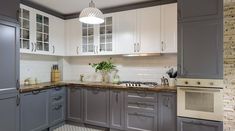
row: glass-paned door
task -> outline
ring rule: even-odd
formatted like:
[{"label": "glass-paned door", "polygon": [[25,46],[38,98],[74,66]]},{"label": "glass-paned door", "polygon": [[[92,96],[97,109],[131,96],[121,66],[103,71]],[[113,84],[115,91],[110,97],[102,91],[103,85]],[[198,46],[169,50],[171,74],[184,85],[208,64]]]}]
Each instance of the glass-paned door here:
[{"label": "glass-paned door", "polygon": [[85,53],[90,53],[94,52],[94,25],[86,24],[83,23],[82,26],[82,52]]},{"label": "glass-paned door", "polygon": [[113,22],[112,17],[107,17],[106,16],[105,21],[104,23],[100,25],[100,34],[99,32],[100,36],[100,52],[109,52],[113,50],[113,27],[112,29],[113,25],[112,27]]},{"label": "glass-paned door", "polygon": [[37,45],[36,47],[38,51],[45,51],[49,52],[49,18],[45,16],[38,14],[36,16],[36,39]]},{"label": "glass-paned door", "polygon": [[28,10],[24,9],[21,8],[20,11],[20,17],[19,15],[20,21],[20,48],[23,49],[29,50],[30,48],[30,12]]}]

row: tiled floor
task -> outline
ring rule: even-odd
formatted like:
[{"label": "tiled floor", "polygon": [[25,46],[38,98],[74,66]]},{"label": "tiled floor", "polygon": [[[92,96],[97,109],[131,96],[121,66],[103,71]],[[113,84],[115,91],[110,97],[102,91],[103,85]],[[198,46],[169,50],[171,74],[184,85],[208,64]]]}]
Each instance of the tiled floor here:
[{"label": "tiled floor", "polygon": [[84,127],[80,127],[71,125],[63,125],[63,126],[58,128],[52,131],[103,131],[101,130],[93,129]]}]

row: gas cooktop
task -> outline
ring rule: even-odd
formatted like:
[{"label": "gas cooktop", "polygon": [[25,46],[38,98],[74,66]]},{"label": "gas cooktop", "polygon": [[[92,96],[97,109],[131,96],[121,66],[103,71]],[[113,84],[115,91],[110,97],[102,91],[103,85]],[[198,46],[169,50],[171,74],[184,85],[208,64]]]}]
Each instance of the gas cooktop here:
[{"label": "gas cooktop", "polygon": [[146,82],[132,81],[123,81],[118,84],[123,86],[130,87],[134,87],[132,88],[139,87],[148,88],[152,88],[158,85],[158,83],[156,82]]}]

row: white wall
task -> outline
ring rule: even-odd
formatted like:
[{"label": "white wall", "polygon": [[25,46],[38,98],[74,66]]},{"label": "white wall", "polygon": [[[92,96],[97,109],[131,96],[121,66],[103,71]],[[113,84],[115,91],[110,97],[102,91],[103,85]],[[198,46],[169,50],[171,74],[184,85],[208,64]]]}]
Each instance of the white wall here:
[{"label": "white wall", "polygon": [[34,55],[25,54],[21,54],[20,59],[20,80],[22,85],[23,83],[23,81],[28,78],[30,77],[34,79],[37,78],[39,82],[49,82],[50,80],[51,74],[51,68],[53,64],[58,64],[58,57],[52,56]]},{"label": "white wall", "polygon": [[[117,67],[119,71],[119,75],[122,81],[124,80],[133,81],[147,81],[160,82],[160,78],[164,75],[169,68],[172,67],[176,68],[177,62],[177,55],[165,55],[163,56],[139,57],[131,57],[113,56],[112,59],[113,63],[118,66]],[[70,64],[70,76],[72,77],[68,78],[64,77],[64,80],[79,80],[80,75],[83,74],[85,75],[85,80],[88,81],[100,81],[100,75],[99,73],[95,73],[94,69],[89,65],[87,64],[92,63],[97,63],[103,60],[106,60],[110,57],[106,56],[100,57],[102,56],[98,57],[72,57],[65,61]]]}]

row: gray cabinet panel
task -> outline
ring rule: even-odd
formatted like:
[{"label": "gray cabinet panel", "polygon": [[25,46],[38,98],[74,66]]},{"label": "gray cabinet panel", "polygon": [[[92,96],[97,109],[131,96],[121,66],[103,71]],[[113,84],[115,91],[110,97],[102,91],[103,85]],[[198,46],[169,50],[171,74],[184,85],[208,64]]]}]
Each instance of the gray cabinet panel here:
[{"label": "gray cabinet panel", "polygon": [[85,123],[94,125],[99,126],[105,127],[109,127],[109,90],[101,89],[90,89],[86,88],[88,89],[84,89],[84,119]]},{"label": "gray cabinet panel", "polygon": [[117,129],[124,129],[125,120],[124,115],[124,92],[119,90],[111,90],[110,93],[110,128]]},{"label": "gray cabinet panel", "polygon": [[0,106],[1,104],[0,113],[0,117],[1,115],[0,122],[0,130],[3,131],[18,131],[19,129],[19,108],[17,104],[17,96],[19,96],[15,93],[11,94],[1,94],[0,97]]},{"label": "gray cabinet panel", "polygon": [[5,1],[1,1],[0,6],[0,15],[6,17],[16,20],[18,19],[18,15],[19,11],[18,13],[20,6],[20,0],[3,0]]},{"label": "gray cabinet panel", "polygon": [[199,78],[204,79],[202,78],[216,79],[223,78],[223,20],[221,19],[222,20],[217,20],[199,21],[183,23],[179,23],[179,33],[178,49],[179,53],[178,58],[178,64],[179,77],[188,78]]},{"label": "gray cabinet panel", "polygon": [[19,68],[19,44],[19,29],[18,25],[12,23],[6,22],[0,20],[0,68],[1,66],[0,73],[0,89],[12,88],[16,89],[17,84],[16,84],[19,77],[19,72],[18,74]]},{"label": "gray cabinet panel", "polygon": [[221,122],[208,121],[202,120],[192,119],[186,118],[182,118],[178,117],[177,120],[178,118],[178,130],[176,131],[223,131],[223,123]]},{"label": "gray cabinet panel", "polygon": [[178,15],[179,21],[194,20],[204,19],[221,18],[223,17],[223,0],[178,0]]},{"label": "gray cabinet panel", "polygon": [[49,127],[49,119],[48,121],[49,115],[49,91],[47,90],[43,90],[41,91],[35,91],[28,93],[21,94],[21,104],[20,109],[21,121],[20,119],[21,125],[21,131],[39,131]]},{"label": "gray cabinet panel", "polygon": [[176,93],[159,93],[158,98],[159,98],[158,109],[158,130],[161,131],[176,131],[177,120],[176,117]]},{"label": "gray cabinet panel", "polygon": [[155,114],[143,112],[140,112],[132,110],[127,110],[126,115],[126,130],[129,131],[155,131],[157,130],[156,126],[157,124],[157,120]]},{"label": "gray cabinet panel", "polygon": [[71,121],[79,122],[83,122],[83,89],[78,87],[70,87],[72,88],[68,88],[67,103],[67,119]]},{"label": "gray cabinet panel", "polygon": [[65,88],[61,87],[57,87],[50,90],[50,113],[49,111],[50,115],[49,116],[50,126],[53,126],[62,122],[65,120],[66,106],[66,98],[65,96],[66,92]]}]

